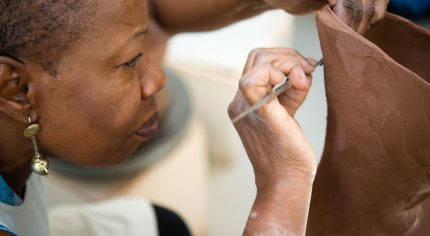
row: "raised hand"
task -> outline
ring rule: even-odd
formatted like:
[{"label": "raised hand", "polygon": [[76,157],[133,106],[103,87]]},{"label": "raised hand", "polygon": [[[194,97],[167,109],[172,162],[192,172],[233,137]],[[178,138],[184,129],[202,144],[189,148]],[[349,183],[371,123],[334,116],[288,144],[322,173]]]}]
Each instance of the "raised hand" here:
[{"label": "raised hand", "polygon": [[385,13],[388,4],[388,0],[329,0],[329,4],[336,14],[346,23],[352,28],[360,34],[364,34],[367,29],[377,22],[382,19]]},{"label": "raised hand", "polygon": [[312,185],[316,169],[315,155],[300,127],[294,118],[294,114],[303,102],[309,90],[316,61],[312,59],[306,59],[294,50],[290,49],[274,48],[276,49],[258,49],[251,52],[248,58],[240,84],[238,93],[229,108],[230,117],[235,117],[248,107],[270,92],[273,86],[283,81],[287,75],[293,86],[279,96],[246,117],[235,123],[235,127],[241,138],[253,167],[257,189],[257,196],[245,230],[244,235],[304,235],[309,207]]}]

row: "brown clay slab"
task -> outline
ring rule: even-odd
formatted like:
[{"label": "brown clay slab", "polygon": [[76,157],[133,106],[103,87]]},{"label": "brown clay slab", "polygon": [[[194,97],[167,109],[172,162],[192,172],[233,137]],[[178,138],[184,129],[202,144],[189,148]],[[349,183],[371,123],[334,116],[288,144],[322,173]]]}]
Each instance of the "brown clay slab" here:
[{"label": "brown clay slab", "polygon": [[389,13],[384,20],[371,28],[364,37],[356,33],[339,19],[328,6],[317,14],[317,24],[324,60],[324,71],[328,109],[328,121],[325,148],[315,181],[308,225],[308,235],[401,235],[413,227],[419,227],[422,202],[429,196],[430,190],[430,33],[408,21]]}]

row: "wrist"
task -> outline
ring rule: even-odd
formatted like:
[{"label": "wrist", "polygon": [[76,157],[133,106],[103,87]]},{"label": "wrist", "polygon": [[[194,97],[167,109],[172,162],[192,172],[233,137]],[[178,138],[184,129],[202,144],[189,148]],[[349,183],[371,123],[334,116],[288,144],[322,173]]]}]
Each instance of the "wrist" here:
[{"label": "wrist", "polygon": [[272,178],[262,178],[262,176],[257,176],[256,174],[256,179],[257,195],[272,196],[282,196],[286,194],[291,194],[292,191],[307,191],[312,189],[313,184],[315,177],[315,172],[300,172],[292,173],[288,173],[290,174],[275,178],[271,177]]},{"label": "wrist", "polygon": [[[292,235],[305,235],[306,225],[309,209],[312,190],[312,182],[313,178],[291,177],[286,180],[257,187],[257,194],[253,206],[251,214],[246,227],[244,235],[272,235],[275,231],[279,232],[283,235],[287,232]],[[258,218],[256,217],[258,213]]]}]

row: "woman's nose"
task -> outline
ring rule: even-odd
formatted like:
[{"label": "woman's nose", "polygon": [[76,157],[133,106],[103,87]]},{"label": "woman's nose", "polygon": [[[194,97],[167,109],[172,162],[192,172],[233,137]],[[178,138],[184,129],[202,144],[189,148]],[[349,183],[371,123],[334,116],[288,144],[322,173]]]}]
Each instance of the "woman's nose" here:
[{"label": "woman's nose", "polygon": [[143,76],[141,76],[142,99],[146,99],[153,96],[160,90],[165,86],[166,80],[164,73],[158,65],[148,60]]}]

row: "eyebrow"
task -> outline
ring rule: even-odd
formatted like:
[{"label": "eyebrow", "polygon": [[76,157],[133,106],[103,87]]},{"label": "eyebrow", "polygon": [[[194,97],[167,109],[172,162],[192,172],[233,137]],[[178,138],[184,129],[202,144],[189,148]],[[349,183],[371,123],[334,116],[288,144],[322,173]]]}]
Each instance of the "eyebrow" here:
[{"label": "eyebrow", "polygon": [[125,43],[125,45],[129,44],[132,41],[138,38],[143,38],[147,35],[148,31],[148,27],[147,27],[143,29],[138,31],[132,35],[131,35],[130,39],[129,37]]},{"label": "eyebrow", "polygon": [[124,41],[119,45],[113,49],[112,57],[114,58],[121,54],[124,48],[125,47],[133,41],[138,38],[142,38],[142,39],[147,35],[148,31],[148,27],[143,28],[145,29],[140,30],[135,33],[130,37]]},{"label": "eyebrow", "polygon": [[146,36],[148,32],[148,28],[143,29],[145,30],[138,31],[138,32],[134,34],[132,38],[135,38],[142,37]]}]

